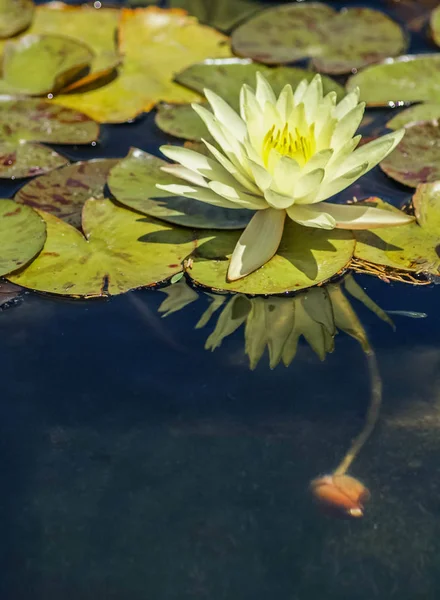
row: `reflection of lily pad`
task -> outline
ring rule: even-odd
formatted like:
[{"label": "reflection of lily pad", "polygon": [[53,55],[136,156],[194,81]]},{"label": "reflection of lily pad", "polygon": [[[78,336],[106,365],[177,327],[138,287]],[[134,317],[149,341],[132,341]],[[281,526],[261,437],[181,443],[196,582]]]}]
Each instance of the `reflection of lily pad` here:
[{"label": "reflection of lily pad", "polygon": [[158,108],[155,118],[156,125],[164,132],[173,136],[189,140],[196,141],[204,138],[212,143],[212,138],[202,120],[199,116],[189,104],[177,105],[173,105],[161,104]]},{"label": "reflection of lily pad", "polygon": [[117,206],[107,199],[91,199],[84,204],[82,225],[86,238],[76,229],[48,213],[40,212],[47,224],[47,239],[41,254],[24,270],[10,278],[12,282],[37,291],[74,296],[98,296],[119,294],[135,288],[149,286],[166,279],[182,270],[181,262],[195,247],[194,235],[188,230],[174,228]]},{"label": "reflection of lily pad", "polygon": [[104,197],[104,188],[110,169],[117,164],[118,159],[97,159],[85,162],[77,162],[32,180],[19,190],[15,197],[16,201],[50,213],[62,219],[75,227],[81,227],[81,211],[86,200],[91,197],[99,199]]},{"label": "reflection of lily pad", "polygon": [[76,79],[80,73],[90,66],[93,55],[90,49],[82,43],[63,36],[55,35],[40,36],[36,35],[27,35],[14,42],[8,42],[5,46],[3,56],[2,80],[0,80],[0,92],[5,93],[39,96],[58,91],[68,83]]},{"label": "reflection of lily pad", "polygon": [[206,26],[202,26],[192,17],[187,16],[183,11],[160,9],[156,7],[135,9],[122,9],[119,30],[119,50],[124,56],[124,61],[119,70],[118,77],[103,87],[81,93],[61,94],[54,99],[55,103],[74,108],[90,115],[98,121],[117,123],[131,120],[143,112],[149,110],[160,101],[182,103],[197,101],[200,97],[173,82],[174,74],[192,64],[208,57],[222,57],[231,55],[226,36]]},{"label": "reflection of lily pad", "polygon": [[171,164],[138,149],[132,149],[128,157],[121,161],[112,170],[108,179],[108,184],[111,192],[119,202],[147,215],[161,219],[168,222],[188,227],[226,229],[243,229],[247,224],[252,216],[252,211],[219,208],[206,203],[188,198],[171,196],[167,192],[157,189],[156,184],[166,185],[177,182],[174,177],[162,171],[161,167]]},{"label": "reflection of lily pad", "polygon": [[[440,240],[440,231],[436,234],[432,232],[430,225],[440,211],[440,204],[437,204],[437,209],[431,205],[425,218],[418,223],[414,222],[400,227],[379,229],[372,231],[359,231],[354,232],[356,239],[355,257],[362,260],[392,268],[419,273],[426,273],[436,275],[440,274],[440,258],[437,251]],[[436,191],[436,184],[427,184],[419,202],[419,210],[423,212],[423,203],[428,202],[429,194],[425,193],[431,190]],[[375,198],[375,204],[387,210],[398,210]]]},{"label": "reflection of lily pad", "polygon": [[440,179],[440,125],[436,122],[427,122],[407,127],[405,136],[393,152],[380,163],[382,170],[390,177],[401,183],[414,188],[420,183],[435,181]]},{"label": "reflection of lily pad", "polygon": [[232,47],[237,54],[268,64],[285,64],[310,57],[316,69],[322,72],[341,74],[401,53],[406,48],[406,41],[403,33],[399,26],[382,12],[366,8],[353,8],[338,12],[325,4],[317,2],[292,3],[271,8],[258,14],[234,30],[232,37]]},{"label": "reflection of lily pad", "polygon": [[44,244],[46,236],[46,230],[44,222],[37,213],[28,207],[17,205],[13,200],[0,200],[0,276],[4,275],[16,270],[29,262],[40,251]]},{"label": "reflection of lily pad", "polygon": [[173,9],[176,7],[186,9],[188,13],[197,17],[199,21],[222,31],[228,32],[238,24],[265,7],[266,5],[261,2],[253,0],[170,0],[170,5]]},{"label": "reflection of lily pad", "polygon": [[2,139],[0,143],[0,178],[21,178],[41,174],[66,164],[69,161],[52,150],[34,142],[41,142],[61,144],[88,144],[97,139],[100,130],[96,123],[82,113],[54,105],[45,101],[37,99],[25,99],[21,100],[0,100],[0,129],[2,133]]},{"label": "reflection of lily pad", "polygon": [[436,102],[440,96],[440,54],[405,56],[388,60],[382,64],[371,66],[350,78],[346,84],[349,91],[359,86],[361,94],[361,99],[371,106],[385,106],[407,102]]},{"label": "reflection of lily pad", "polygon": [[440,102],[438,103],[425,103],[412,106],[400,112],[386,124],[387,127],[394,130],[407,126],[411,124],[440,119]]},{"label": "reflection of lily pad", "polygon": [[0,0],[0,38],[7,38],[13,36],[27,27],[31,23],[34,12],[34,5],[32,0]]},{"label": "reflection of lily pad", "polygon": [[326,231],[318,229],[303,227],[287,219],[280,247],[276,255],[260,269],[243,279],[226,284],[226,274],[230,256],[241,234],[229,232],[215,232],[210,240],[201,244],[193,257],[193,265],[188,270],[189,276],[197,283],[216,290],[236,291],[248,294],[273,294],[303,289],[327,280],[345,268],[351,259],[354,249],[354,239],[350,231]]},{"label": "reflection of lily pad", "polygon": [[[234,108],[238,110],[240,89],[245,83],[255,88],[256,73],[261,72],[268,80],[277,96],[286,84],[290,84],[294,90],[302,78],[311,81],[315,75],[313,72],[293,67],[285,67],[271,68],[263,65],[252,63],[248,60],[235,58],[233,59],[223,59],[211,60],[190,66],[176,75],[176,81],[182,85],[202,94],[204,88],[208,88],[222,97]],[[323,76],[323,82],[324,94],[335,90],[339,98],[345,94],[343,88],[329,77]]]}]

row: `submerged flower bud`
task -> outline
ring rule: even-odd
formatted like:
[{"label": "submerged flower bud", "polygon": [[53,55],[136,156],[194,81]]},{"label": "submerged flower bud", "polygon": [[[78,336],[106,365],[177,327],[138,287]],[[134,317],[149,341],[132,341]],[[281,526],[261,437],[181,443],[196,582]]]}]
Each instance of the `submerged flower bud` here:
[{"label": "submerged flower bud", "polygon": [[369,500],[370,494],[368,490],[363,484],[353,477],[346,475],[327,475],[311,481],[311,489],[314,497],[322,508],[334,514],[352,517],[362,517],[365,502]]}]

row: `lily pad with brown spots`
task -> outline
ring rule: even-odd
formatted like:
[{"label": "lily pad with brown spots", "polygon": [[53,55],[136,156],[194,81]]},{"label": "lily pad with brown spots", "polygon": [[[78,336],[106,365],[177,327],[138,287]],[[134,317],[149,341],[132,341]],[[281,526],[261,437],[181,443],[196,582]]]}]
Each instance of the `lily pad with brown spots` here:
[{"label": "lily pad with brown spots", "polygon": [[400,112],[387,123],[386,126],[391,129],[396,130],[402,127],[406,127],[413,124],[440,119],[440,101],[437,103],[423,103],[412,106]]},{"label": "lily pad with brown spots", "polygon": [[270,8],[258,14],[235,29],[232,35],[232,46],[235,53],[266,64],[285,64],[311,57],[315,70],[326,73],[343,74],[379,61],[390,56],[395,56],[403,52],[408,44],[401,27],[382,12],[367,8],[350,8],[339,12],[325,4],[317,2],[296,2]]},{"label": "lily pad with brown spots", "polygon": [[227,33],[240,23],[257,12],[262,10],[269,5],[260,1],[253,0],[170,0],[170,6],[173,8],[182,8],[188,11],[189,15],[194,15],[200,22]]},{"label": "lily pad with brown spots", "polygon": [[32,209],[26,206],[17,205],[13,200],[0,200],[0,277],[17,270],[25,265],[35,257],[42,248],[45,242],[46,236],[46,229],[45,224],[41,217]]},{"label": "lily pad with brown spots", "polygon": [[32,0],[0,0],[0,38],[8,38],[13,36],[25,29],[30,25],[34,14],[34,4]]},{"label": "lily pad with brown spots", "polygon": [[53,150],[37,142],[60,144],[88,144],[96,140],[99,135],[99,127],[95,122],[85,115],[76,111],[55,105],[41,99],[6,99],[0,101],[0,178],[20,178],[38,175],[67,164],[68,160]]},{"label": "lily pad with brown spots", "polygon": [[166,192],[157,188],[155,184],[168,185],[174,183],[182,183],[178,179],[163,171],[162,167],[171,166],[168,162],[137,149],[131,149],[129,155],[121,161],[111,170],[108,180],[109,189],[118,202],[147,215],[178,225],[203,229],[244,229],[254,213],[245,209],[241,210],[221,208],[189,198],[173,196]]},{"label": "lily pad with brown spots", "polygon": [[78,162],[53,171],[47,174],[32,180],[19,190],[15,197],[16,201],[50,213],[62,219],[73,226],[79,228],[81,227],[81,213],[85,202],[91,197],[100,199],[104,197],[104,189],[109,172],[118,163],[118,159],[98,159],[85,162]]},{"label": "lily pad with brown spots", "polygon": [[16,41],[10,41],[4,46],[2,64],[2,79],[0,79],[0,92],[5,94],[18,95],[41,96],[57,92],[76,79],[89,68],[93,58],[93,54],[89,47],[81,42],[59,35],[27,35]]},{"label": "lily pad with brown spots", "polygon": [[[197,243],[192,231],[169,225],[118,206],[108,199],[91,199],[85,203],[82,216],[82,229],[84,234],[53,215],[39,211],[47,226],[47,240],[39,256],[27,268],[7,278],[14,283],[36,291],[79,297],[94,297],[120,294],[136,288],[151,286],[163,281],[182,271],[182,262],[194,249]],[[21,209],[32,210],[21,205]]]},{"label": "lily pad with brown spots", "polygon": [[414,187],[421,183],[436,181],[440,179],[440,126],[437,121],[415,124],[406,128],[406,133],[402,140],[393,152],[380,163],[381,169],[391,178],[407,186]]},{"label": "lily pad with brown spots", "polygon": [[346,88],[349,92],[358,86],[360,89],[360,99],[370,106],[398,106],[406,103],[425,102],[437,103],[440,96],[440,54],[420,54],[418,55],[407,55],[392,59],[388,59],[381,64],[370,66],[349,78]]},{"label": "lily pad with brown spots", "polygon": [[155,118],[155,124],[164,132],[170,135],[192,141],[199,141],[203,138],[208,141],[213,142],[212,136],[209,133],[203,121],[195,111],[190,104],[177,105],[162,104],[158,108]]}]

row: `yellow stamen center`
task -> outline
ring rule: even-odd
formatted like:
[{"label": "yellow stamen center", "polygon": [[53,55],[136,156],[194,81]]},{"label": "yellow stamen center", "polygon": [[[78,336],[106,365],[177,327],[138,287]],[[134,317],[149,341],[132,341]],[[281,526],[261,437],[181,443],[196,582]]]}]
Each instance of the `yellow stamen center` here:
[{"label": "yellow stamen center", "polygon": [[316,151],[316,146],[314,134],[314,125],[309,127],[308,136],[301,135],[297,127],[291,134],[288,124],[287,122],[282,130],[275,128],[275,125],[268,131],[263,140],[262,157],[266,167],[268,166],[270,153],[273,149],[283,156],[287,156],[297,161],[300,166],[304,166],[310,159]]}]

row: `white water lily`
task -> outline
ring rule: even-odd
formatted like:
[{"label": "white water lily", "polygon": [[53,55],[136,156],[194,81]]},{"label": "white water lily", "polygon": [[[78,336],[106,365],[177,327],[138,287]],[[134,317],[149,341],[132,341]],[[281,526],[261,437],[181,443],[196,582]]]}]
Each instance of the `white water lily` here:
[{"label": "white water lily", "polygon": [[266,79],[258,72],[255,92],[247,85],[243,85],[240,94],[240,116],[222,98],[209,90],[204,90],[213,112],[197,104],[193,105],[220,149],[203,140],[213,158],[182,147],[162,145],[161,150],[165,156],[178,163],[162,169],[186,181],[185,185],[174,184],[157,187],[174,195],[184,196],[224,208],[257,210],[239,240],[232,255],[228,271],[228,281],[238,280],[256,270],[273,257],[279,247],[286,217],[304,226],[326,229],[367,229],[408,223],[412,218],[404,214],[355,205],[332,204],[324,201],[341,191],[375,166],[393,150],[403,137],[404,129],[385,135],[357,149],[361,136],[355,135],[363,116],[365,104],[359,102],[359,89],[354,90],[337,103],[335,91],[323,96],[321,75],[316,75],[310,83],[303,79],[294,92],[287,84],[277,98]]}]

